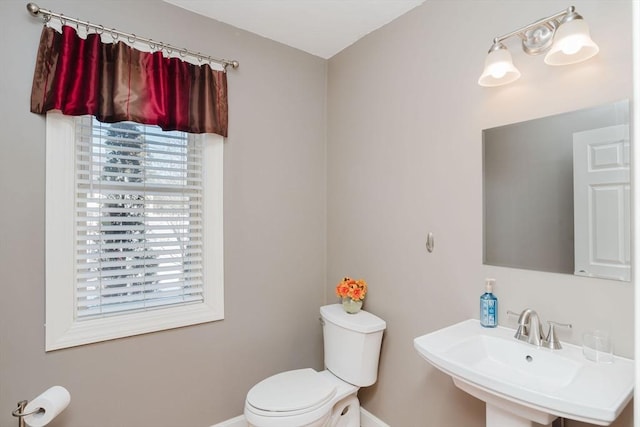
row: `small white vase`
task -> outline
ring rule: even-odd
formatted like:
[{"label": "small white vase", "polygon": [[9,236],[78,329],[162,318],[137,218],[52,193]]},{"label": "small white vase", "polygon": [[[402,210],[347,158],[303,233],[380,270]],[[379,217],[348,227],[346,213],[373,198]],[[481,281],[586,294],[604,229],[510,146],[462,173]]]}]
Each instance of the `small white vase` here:
[{"label": "small white vase", "polygon": [[342,304],[343,308],[346,312],[350,314],[354,314],[358,313],[361,309],[363,304],[363,300],[354,300],[349,297],[343,297],[342,300]]}]

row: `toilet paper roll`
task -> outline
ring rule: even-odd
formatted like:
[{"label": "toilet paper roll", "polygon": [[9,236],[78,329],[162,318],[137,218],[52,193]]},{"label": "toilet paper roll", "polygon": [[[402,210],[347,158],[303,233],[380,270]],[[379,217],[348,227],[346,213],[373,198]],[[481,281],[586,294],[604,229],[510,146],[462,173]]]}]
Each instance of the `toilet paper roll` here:
[{"label": "toilet paper roll", "polygon": [[40,408],[43,410],[24,417],[26,424],[31,427],[42,427],[48,424],[68,406],[70,402],[70,393],[63,386],[53,386],[29,402],[25,408],[24,413],[36,411]]}]

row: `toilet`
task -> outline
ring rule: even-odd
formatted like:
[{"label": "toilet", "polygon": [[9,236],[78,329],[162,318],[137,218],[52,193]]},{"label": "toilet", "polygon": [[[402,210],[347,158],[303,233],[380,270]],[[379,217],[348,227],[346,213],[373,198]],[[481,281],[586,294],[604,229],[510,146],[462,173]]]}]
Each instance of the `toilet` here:
[{"label": "toilet", "polygon": [[386,325],[385,321],[366,311],[361,311],[356,314],[349,314],[344,311],[341,304],[325,305],[320,308],[321,320],[323,326],[325,370],[319,372],[311,368],[292,370],[274,375],[263,380],[251,388],[246,397],[244,414],[249,426],[254,427],[360,427],[360,407],[357,393],[360,387],[370,386],[376,382],[382,336]]}]

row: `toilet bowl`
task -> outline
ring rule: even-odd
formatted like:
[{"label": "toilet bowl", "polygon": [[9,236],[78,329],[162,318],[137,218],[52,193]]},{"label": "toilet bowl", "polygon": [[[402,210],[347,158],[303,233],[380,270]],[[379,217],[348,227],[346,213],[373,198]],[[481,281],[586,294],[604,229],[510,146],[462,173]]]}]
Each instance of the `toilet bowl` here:
[{"label": "toilet bowl", "polygon": [[357,393],[360,387],[372,385],[376,381],[382,335],[386,325],[384,321],[373,314],[363,311],[356,314],[346,314],[339,304],[320,307],[324,341],[325,370],[319,372],[310,368],[288,371],[277,374],[263,380],[251,388],[246,397],[244,413],[250,427],[360,427],[360,407]]}]

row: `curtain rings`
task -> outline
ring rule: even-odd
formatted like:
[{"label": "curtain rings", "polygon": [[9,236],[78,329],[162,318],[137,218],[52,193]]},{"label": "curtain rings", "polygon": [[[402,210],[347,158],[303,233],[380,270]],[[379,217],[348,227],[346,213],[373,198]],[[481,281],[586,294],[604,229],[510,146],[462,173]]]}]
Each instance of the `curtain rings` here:
[{"label": "curtain rings", "polygon": [[63,14],[60,14],[59,17],[60,22],[62,26],[65,26],[67,22],[67,21]]},{"label": "curtain rings", "polygon": [[129,43],[133,43],[132,44],[136,42],[137,40],[137,39],[136,35],[132,33],[131,35],[127,37],[127,41],[128,39]]},{"label": "curtain rings", "polygon": [[157,46],[153,39],[149,39],[148,44],[151,50],[151,51],[155,51]]},{"label": "curtain rings", "polygon": [[96,28],[95,26],[96,30],[96,34],[101,35],[104,33],[104,26],[102,25],[98,25]]},{"label": "curtain rings", "polygon": [[110,32],[110,35],[113,40],[116,41],[118,40],[119,34],[117,33],[115,28],[112,28]]},{"label": "curtain rings", "polygon": [[188,52],[189,51],[185,48],[183,48],[179,53],[180,57],[182,57],[183,58],[187,56]]}]

